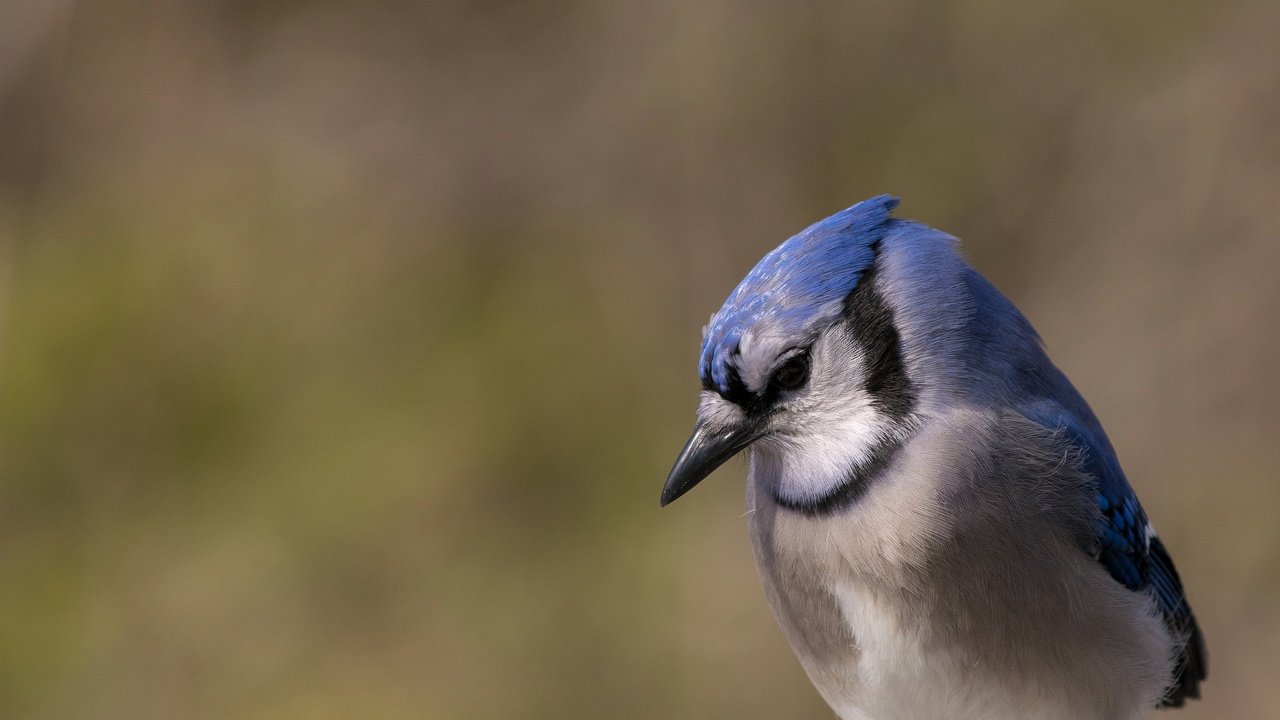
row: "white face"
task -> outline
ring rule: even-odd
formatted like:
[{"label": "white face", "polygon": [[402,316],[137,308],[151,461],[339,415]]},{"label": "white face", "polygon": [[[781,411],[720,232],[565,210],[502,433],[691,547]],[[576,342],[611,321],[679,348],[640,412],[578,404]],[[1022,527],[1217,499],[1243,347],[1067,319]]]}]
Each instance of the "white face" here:
[{"label": "white face", "polygon": [[[841,322],[828,329],[808,348],[809,364],[808,382],[792,390],[768,387],[782,366],[804,348],[745,343],[735,366],[748,390],[760,396],[773,396],[773,402],[757,413],[763,434],[750,448],[758,478],[775,486],[768,488],[778,499],[801,505],[823,498],[844,484],[855,467],[869,460],[874,449],[885,439],[899,437],[905,431],[879,408],[866,390],[866,356]],[[713,392],[703,391],[698,418],[720,428],[738,425],[749,420],[744,409]]]}]

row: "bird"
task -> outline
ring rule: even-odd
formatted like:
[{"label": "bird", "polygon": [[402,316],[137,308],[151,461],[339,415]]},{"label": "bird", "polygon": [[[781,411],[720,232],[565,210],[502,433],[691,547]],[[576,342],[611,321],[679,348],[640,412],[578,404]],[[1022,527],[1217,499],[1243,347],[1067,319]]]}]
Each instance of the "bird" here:
[{"label": "bird", "polygon": [[1037,332],[1015,306],[963,258],[956,238],[923,224],[894,217],[897,198],[881,194],[808,226],[764,256],[735,288],[704,329],[698,367],[701,386],[694,430],[678,455],[660,495],[664,508],[738,453],[749,454],[746,495],[749,536],[762,585],[775,618],[813,685],[841,720],[1127,720],[1198,697],[1208,669],[1204,639],[1169,553],[1146,516],[1097,417],[1065,375],[1053,364]]}]

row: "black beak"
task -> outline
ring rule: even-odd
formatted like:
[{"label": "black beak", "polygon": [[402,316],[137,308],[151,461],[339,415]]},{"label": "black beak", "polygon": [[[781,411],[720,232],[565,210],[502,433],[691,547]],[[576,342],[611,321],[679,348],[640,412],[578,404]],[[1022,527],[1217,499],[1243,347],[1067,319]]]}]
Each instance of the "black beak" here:
[{"label": "black beak", "polygon": [[723,430],[714,431],[700,421],[681,451],[668,477],[661,494],[661,506],[665,507],[688,491],[725,462],[759,438],[761,433],[755,425],[746,425]]}]

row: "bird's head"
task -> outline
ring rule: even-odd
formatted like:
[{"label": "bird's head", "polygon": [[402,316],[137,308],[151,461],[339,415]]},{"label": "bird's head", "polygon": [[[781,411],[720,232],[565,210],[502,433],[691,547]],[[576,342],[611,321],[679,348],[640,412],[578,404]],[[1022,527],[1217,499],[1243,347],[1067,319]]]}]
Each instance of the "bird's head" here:
[{"label": "bird's head", "polygon": [[703,388],[695,428],[672,469],[660,498],[664,506],[682,495],[731,457],[751,446],[756,462],[774,463],[773,477],[788,478],[785,483],[771,489],[779,503],[810,510],[849,498],[861,473],[883,462],[912,430],[921,387],[913,375],[913,360],[900,334],[901,294],[911,292],[912,278],[886,282],[885,244],[914,245],[906,251],[920,257],[936,248],[941,258],[954,256],[953,239],[922,226],[891,218],[895,198],[879,195],[814,224],[768,253],[735,289],[705,329],[699,370]]}]

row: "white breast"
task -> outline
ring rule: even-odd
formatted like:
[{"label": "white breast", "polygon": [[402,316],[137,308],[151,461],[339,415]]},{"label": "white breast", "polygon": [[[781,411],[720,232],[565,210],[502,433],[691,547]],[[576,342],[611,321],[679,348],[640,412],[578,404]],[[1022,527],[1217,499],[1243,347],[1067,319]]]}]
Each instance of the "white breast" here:
[{"label": "white breast", "polygon": [[921,641],[921,627],[905,627],[897,613],[876,600],[871,593],[847,583],[834,588],[834,595],[841,613],[853,634],[858,652],[856,675],[860,686],[852,694],[832,693],[835,698],[845,695],[846,701],[832,708],[845,720],[885,720],[891,718],[965,718],[963,695],[974,688],[960,688],[958,669],[950,657],[925,648]]},{"label": "white breast", "polygon": [[1076,720],[1080,709],[1068,707],[1055,698],[1044,695],[1032,698],[1010,692],[1011,688],[974,681],[974,674],[965,672],[961,659],[943,649],[926,645],[922,639],[926,633],[925,627],[904,625],[900,615],[876,600],[873,595],[851,584],[843,584],[833,589],[836,601],[855,638],[859,650],[856,670],[857,686],[828,693],[834,711],[845,720]]}]

